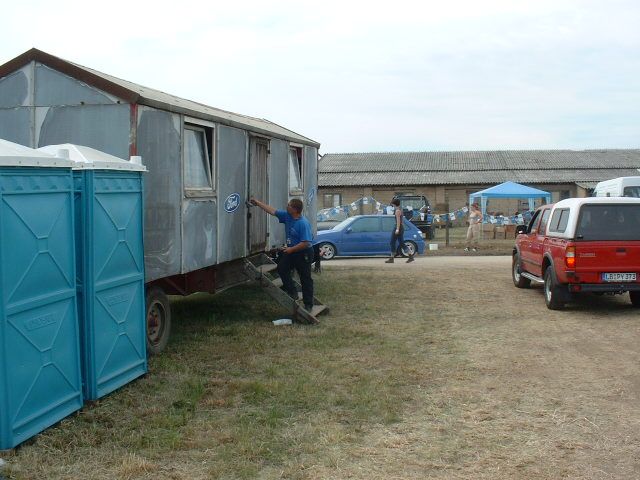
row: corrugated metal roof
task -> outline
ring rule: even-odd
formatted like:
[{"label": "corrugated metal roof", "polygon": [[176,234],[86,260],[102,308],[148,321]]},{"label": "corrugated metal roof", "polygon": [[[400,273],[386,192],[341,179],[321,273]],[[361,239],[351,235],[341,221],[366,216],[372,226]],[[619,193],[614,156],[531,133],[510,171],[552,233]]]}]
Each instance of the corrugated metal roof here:
[{"label": "corrugated metal roof", "polygon": [[234,113],[212,107],[196,102],[171,95],[161,91],[139,85],[68,61],[34,48],[0,66],[0,78],[10,74],[32,61],[36,61],[112,94],[130,103],[137,103],[188,115],[228,125],[247,129],[254,132],[318,147],[319,143],[267,120]]},{"label": "corrugated metal roof", "polygon": [[530,184],[567,183],[581,182],[589,184],[616,177],[637,175],[640,167],[640,149],[613,149],[609,150],[556,150],[498,151],[418,152],[324,154],[319,163],[319,187],[342,186],[415,185],[466,185],[499,183],[507,181]]},{"label": "corrugated metal roof", "polygon": [[491,170],[479,171],[475,170],[463,171],[381,172],[344,172],[334,173],[323,171],[319,173],[318,182],[319,187],[344,186],[412,185],[455,185],[494,184],[510,181],[527,184],[570,183],[583,182],[597,182],[616,177],[638,175],[638,169],[614,169],[561,169],[553,170],[549,169],[541,170]]},{"label": "corrugated metal roof", "polygon": [[495,151],[412,152],[358,153],[325,154],[319,164],[319,172],[324,173],[353,172],[396,172],[473,171],[498,170],[583,169],[640,168],[640,149],[622,149],[618,150],[551,150]]}]

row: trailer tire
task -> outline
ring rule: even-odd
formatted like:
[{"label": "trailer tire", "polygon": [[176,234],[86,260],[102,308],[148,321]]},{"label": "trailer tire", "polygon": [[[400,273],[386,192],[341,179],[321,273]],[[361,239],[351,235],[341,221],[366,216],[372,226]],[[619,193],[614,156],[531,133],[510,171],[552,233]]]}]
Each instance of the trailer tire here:
[{"label": "trailer tire", "polygon": [[148,355],[155,355],[161,353],[167,345],[169,339],[171,327],[171,312],[169,300],[167,296],[161,288],[157,286],[153,286],[147,290],[146,297],[146,342]]}]

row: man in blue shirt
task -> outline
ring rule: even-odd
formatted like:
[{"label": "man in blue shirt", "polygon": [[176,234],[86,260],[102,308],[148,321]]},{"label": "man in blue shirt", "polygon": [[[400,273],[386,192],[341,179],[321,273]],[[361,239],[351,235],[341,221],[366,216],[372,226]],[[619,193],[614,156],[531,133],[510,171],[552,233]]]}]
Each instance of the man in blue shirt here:
[{"label": "man in blue shirt", "polygon": [[303,203],[300,199],[291,199],[287,205],[286,210],[279,210],[251,197],[250,202],[268,213],[277,217],[280,223],[285,223],[286,245],[282,250],[277,269],[283,284],[283,288],[292,298],[297,299],[297,292],[291,276],[292,269],[295,267],[299,275],[302,288],[303,301],[305,309],[310,312],[313,306],[313,281],[311,275],[311,264],[314,258],[312,243],[313,238],[310,222],[302,215]]}]

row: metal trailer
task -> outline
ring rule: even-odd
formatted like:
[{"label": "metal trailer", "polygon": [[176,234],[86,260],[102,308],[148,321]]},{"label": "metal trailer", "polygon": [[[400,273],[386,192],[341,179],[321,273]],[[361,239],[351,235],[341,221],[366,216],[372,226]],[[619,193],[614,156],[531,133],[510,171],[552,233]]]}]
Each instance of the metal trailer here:
[{"label": "metal trailer", "polygon": [[151,89],[69,62],[36,49],[32,49],[0,66],[0,138],[34,148],[64,143],[88,146],[120,158],[139,156],[149,171],[145,178],[144,241],[148,328],[152,333],[147,349],[153,353],[161,351],[167,343],[170,326],[170,310],[166,295],[188,295],[195,292],[216,292],[247,280],[242,266],[245,258],[284,244],[284,231],[275,218],[249,208],[247,200],[251,195],[283,208],[291,197],[298,197],[305,201],[305,215],[316,229],[318,143],[270,121],[228,112]]}]

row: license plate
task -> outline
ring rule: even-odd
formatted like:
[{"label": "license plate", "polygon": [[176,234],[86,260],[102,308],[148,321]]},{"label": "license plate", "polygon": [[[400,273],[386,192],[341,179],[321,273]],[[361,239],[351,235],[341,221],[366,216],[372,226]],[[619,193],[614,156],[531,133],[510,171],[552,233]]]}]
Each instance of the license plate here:
[{"label": "license plate", "polygon": [[636,273],[634,272],[632,273],[602,273],[602,280],[606,282],[625,282],[636,281]]}]

